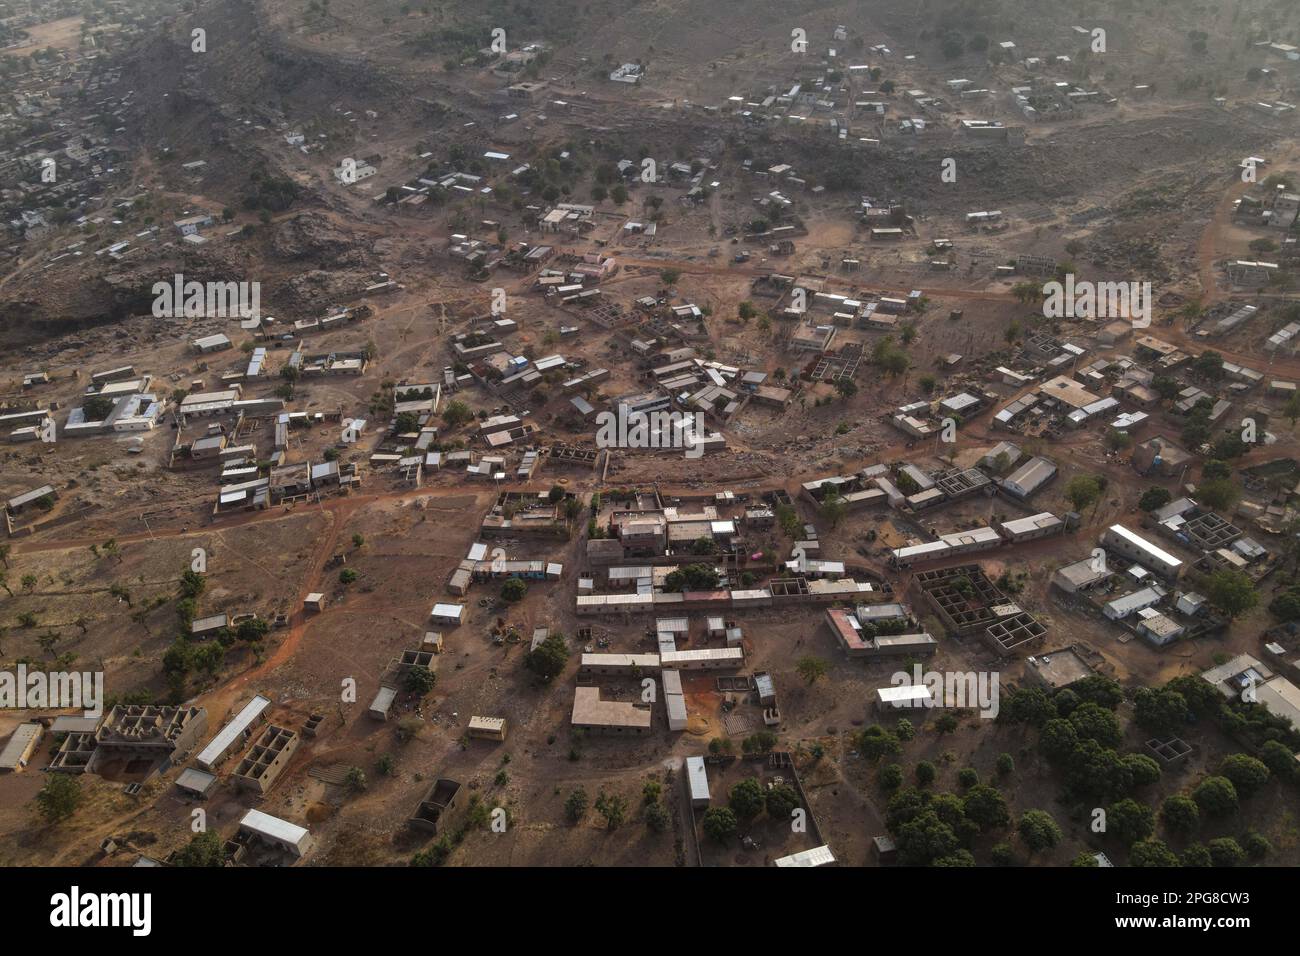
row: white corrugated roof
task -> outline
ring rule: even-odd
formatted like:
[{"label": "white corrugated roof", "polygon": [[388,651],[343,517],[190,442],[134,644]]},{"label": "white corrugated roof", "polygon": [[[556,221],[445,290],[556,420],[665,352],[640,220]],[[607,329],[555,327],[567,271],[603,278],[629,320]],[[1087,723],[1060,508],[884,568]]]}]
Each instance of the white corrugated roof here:
[{"label": "white corrugated roof", "polygon": [[223,727],[196,759],[203,766],[210,767],[224,755],[235,741],[271,703],[268,698],[258,695],[248,702],[232,720]]},{"label": "white corrugated roof", "polygon": [[257,834],[273,840],[298,846],[310,832],[305,828],[265,813],[256,809],[249,809],[240,822],[240,828],[249,830]]}]

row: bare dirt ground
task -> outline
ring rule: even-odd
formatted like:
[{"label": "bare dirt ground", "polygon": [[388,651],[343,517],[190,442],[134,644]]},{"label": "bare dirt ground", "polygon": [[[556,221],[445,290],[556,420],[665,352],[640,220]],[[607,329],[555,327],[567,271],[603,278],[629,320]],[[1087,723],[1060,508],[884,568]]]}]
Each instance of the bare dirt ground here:
[{"label": "bare dirt ground", "polygon": [[[161,658],[177,634],[177,579],[198,547],[210,561],[198,612],[288,616],[256,652],[235,644],[212,674],[194,676],[183,697],[208,709],[209,735],[255,692],[272,698],[272,722],[297,729],[313,712],[325,718],[269,795],[256,801],[224,781],[203,809],[224,834],[250,804],[310,826],[321,865],[403,865],[432,842],[406,823],[432,780],[450,776],[486,806],[508,811],[505,833],[473,828],[448,858],[452,865],[695,865],[678,764],[730,730],[713,677],[688,678],[689,730],[670,734],[660,707],[644,740],[585,738],[568,729],[579,647],[573,597],[585,561],[584,516],[566,539],[503,541],[511,556],[563,562],[561,580],[533,583],[521,603],[504,606],[494,584],[472,586],[466,623],[446,633],[434,691],[420,703],[403,696],[386,723],[364,713],[392,659],[418,646],[449,576],[473,542],[497,489],[445,471],[413,489],[367,463],[385,423],[371,407],[392,382],[436,382],[454,361],[448,338],[487,316],[491,288],[508,292],[512,352],[611,369],[593,403],[646,387],[626,344],[642,323],[630,320],[613,330],[532,290],[533,276],[501,272],[479,284],[445,251],[450,234],[552,243],[559,254],[605,251],[621,262],[602,294],[632,316],[636,298],[660,295],[711,310],[699,354],[796,380],[810,359],[788,348],[788,322],[741,319],[755,279],[776,272],[810,278],[843,295],[922,292],[907,373],[891,379],[864,362],[851,398],[809,381],[784,412],[750,404],[725,425],[729,450],[703,459],[616,452],[604,473],[548,465],[525,489],[545,493],[558,478],[575,494],[657,484],[662,494],[781,489],[881,462],[945,463],[932,443],[910,441],[886,422],[899,405],[965,389],[987,390],[1004,404],[1017,393],[993,370],[1018,358],[1010,327],[1049,328],[994,269],[1024,252],[1052,255],[1099,279],[1151,274],[1178,303],[1236,301],[1219,268],[1261,234],[1231,220],[1241,154],[1267,151],[1279,171],[1298,162],[1291,135],[1239,108],[1219,110],[1169,94],[1031,127],[1021,149],[971,148],[950,128],[849,156],[868,172],[851,187],[796,194],[803,235],[790,257],[730,236],[760,215],[753,199],[774,188],[742,167],[791,162],[815,180],[833,174],[834,145],[777,124],[757,132],[692,105],[789,87],[804,67],[764,30],[787,11],[765,2],[738,19],[717,4],[641,3],[636,30],[600,3],[539,73],[552,84],[545,101],[523,106],[494,97],[509,80],[412,44],[455,21],[445,8],[407,10],[390,0],[323,12],[304,3],[247,5],[260,27],[237,45],[215,41],[190,82],[165,65],[183,37],[162,38],[128,70],[141,130],[123,195],[148,196],[82,233],[94,250],[161,223],[163,234],[112,266],[48,260],[70,241],[65,234],[28,243],[0,281],[23,345],[0,355],[4,399],[76,406],[92,372],[128,362],[154,375],[153,391],[213,389],[248,362],[242,351],[196,356],[188,341],[218,331],[251,345],[231,319],[153,319],[146,289],[173,274],[257,279],[278,333],[352,295],[382,270],[403,284],[363,322],[303,338],[308,353],[373,350],[366,375],[299,381],[290,409],[376,419],[360,447],[339,447],[333,420],[294,432],[287,460],[318,463],[329,448],[364,472],[360,490],[286,508],[213,516],[217,467],[167,468],[177,435],[168,421],[128,455],[125,436],[64,439],[0,450],[0,492],[6,499],[48,482],[60,493],[42,528],[12,540],[0,617],[0,656],[105,670],[111,695],[167,696]],[[871,865],[870,839],[885,832],[879,772],[854,750],[871,695],[899,665],[846,662],[814,609],[743,614],[748,671],[771,672],[781,695],[780,746],[792,752],[823,837],[848,865]],[[1270,616],[1260,607],[1224,635],[1154,650],[1061,598],[1048,586],[1054,569],[1085,556],[1107,524],[1136,520],[1135,499],[1152,481],[1140,479],[1095,427],[1024,447],[1052,455],[1063,474],[1033,501],[1033,510],[1068,511],[1064,486],[1075,473],[1104,474],[1110,486],[1076,532],[979,556],[989,576],[1024,575],[1019,600],[1049,628],[1048,646],[1087,644],[1126,687],[1154,685],[1257,647]],[[174,768],[129,798],[117,782],[84,776],[85,801],[73,820],[51,827],[32,822],[40,772],[0,778],[0,864],[129,864],[134,853],[100,859],[94,849],[106,835],[158,859],[189,841],[192,804],[174,786]],[[937,790],[955,791],[967,765],[1005,791],[1014,811],[1049,809],[1068,832],[1062,847],[1031,862],[1060,865],[1094,842],[1081,808],[1058,804],[1059,783],[1024,731],[968,715],[947,735],[925,714],[898,761],[908,775],[922,759],[938,766]],[[832,529],[802,500],[799,516],[821,528],[824,556],[868,567],[923,611],[908,574],[888,570],[887,551],[923,536],[1019,515],[1001,501],[978,499],[914,517],[856,512]],[[596,229],[580,239],[541,235],[523,219],[524,204],[540,202],[479,159],[487,149],[510,152],[510,167],[576,158],[566,199],[597,205]],[[915,11],[889,11],[862,34],[924,55],[881,62],[898,89],[936,89],[957,70],[1003,90],[1021,79],[1017,67],[937,60]],[[642,153],[708,160],[709,202],[687,205],[682,185],[633,186],[627,203],[589,198],[598,165]],[[388,187],[425,174],[428,152],[438,164],[477,166],[502,193],[412,208],[376,203]],[[1246,810],[1277,851],[1269,863],[1296,863],[1300,798],[1272,784]],[[700,844],[705,865],[762,865],[811,843],[762,818],[747,832],[758,846]],[[543,625],[571,638],[567,669],[545,684],[523,665],[527,645],[492,641],[498,617],[524,636]],[[551,383],[521,403],[547,442],[592,445],[592,431]],[[1192,786],[1238,746],[1210,727],[1197,727],[1194,758],[1141,796],[1147,803]],[[872,242],[857,217],[861,195],[905,199],[912,232],[902,243]],[[999,670],[1007,684],[1021,680],[1022,661],[997,662],[980,644],[943,637],[934,670]],[[292,207],[264,217],[243,207],[257,171],[285,176],[300,188]],[[608,831],[594,809],[570,824],[563,805],[574,788],[626,798],[629,822]],[[989,408],[963,422],[952,459],[970,463],[999,439]],[[198,209],[231,214],[199,248],[173,240],[169,223]],[[1129,354],[1132,341],[1101,348],[1090,323],[1061,322],[1049,330],[1089,348],[1087,360]],[[601,624],[610,651],[650,651],[644,619]],[[1194,352],[1205,345],[1170,306],[1157,310],[1152,334]],[[1212,347],[1227,359],[1258,365],[1265,321]],[[646,826],[640,796],[647,780],[661,782],[673,822],[661,835]],[[646,85],[624,90],[602,80],[610,64],[640,57],[651,65]],[[33,28],[32,47],[76,46],[79,20],[73,17]],[[373,157],[381,174],[349,189],[331,175],[342,156]],[[270,377],[245,383],[244,399],[272,397],[289,350],[270,345]],[[1247,454],[1240,465],[1297,453],[1295,432],[1275,415],[1276,445]],[[1142,81],[1146,61],[1130,47],[1109,66],[1115,88]],[[810,30],[862,19],[857,5],[825,4],[809,12]],[[503,399],[476,385],[452,395],[480,416],[509,408]],[[713,777],[715,804],[745,775],[778,773],[740,760]],[[470,715],[506,717],[504,744],[466,737]],[[625,240],[623,223],[650,215],[661,199],[658,236]],[[927,172],[955,150],[961,171],[956,194]],[[1002,208],[1004,231],[969,231],[967,212]],[[954,269],[932,269],[931,239],[956,242]],[[805,654],[826,660],[829,673],[810,686],[795,671]],[[1138,438],[1181,431],[1177,416],[1156,411]],[[283,141],[286,130],[303,129],[325,148],[306,156]],[[873,349],[883,333],[843,328],[836,343]],[[541,9],[519,29],[548,33],[565,14]],[[1300,360],[1276,357],[1268,374],[1300,378]],[[54,382],[27,394],[20,376],[40,367]],[[605,695],[631,701],[636,682],[608,680]],[[484,451],[468,425],[439,436]],[[364,790],[336,782],[348,766],[365,771]],[[1285,288],[1256,298],[1278,308],[1298,297]],[[1240,819],[1202,832],[1198,839],[1243,832]],[[994,763],[1004,751],[1016,760],[1012,776],[998,779]],[[307,614],[302,599],[319,590],[327,609]],[[357,580],[345,585],[333,560],[341,553]],[[1139,750],[1143,735],[1130,724],[1122,750]],[[730,726],[762,724],[752,704]],[[981,863],[998,837],[981,837],[974,850]],[[1007,104],[991,103],[989,114],[1017,121]],[[188,175],[180,164],[200,157],[208,170]],[[838,271],[842,257],[859,258],[859,272]],[[891,120],[911,107],[896,94]]]}]

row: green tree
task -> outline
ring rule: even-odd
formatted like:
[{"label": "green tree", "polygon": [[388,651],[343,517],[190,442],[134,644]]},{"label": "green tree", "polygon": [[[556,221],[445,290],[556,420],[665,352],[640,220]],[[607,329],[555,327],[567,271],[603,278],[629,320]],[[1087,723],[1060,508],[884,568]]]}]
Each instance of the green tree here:
[{"label": "green tree", "polygon": [[1028,281],[1023,281],[1014,284],[1011,289],[1011,293],[1021,304],[1034,305],[1043,299],[1043,290],[1040,284]]},{"label": "green tree", "polygon": [[49,824],[56,824],[72,816],[80,805],[83,797],[80,781],[77,777],[67,774],[58,773],[49,775],[44,785],[35,798],[39,813]]},{"label": "green tree", "polygon": [[963,799],[963,808],[966,816],[984,830],[1007,827],[1010,823],[1010,815],[1003,793],[988,784],[978,784],[970,788]]},{"label": "green tree", "polygon": [[960,840],[950,824],[946,822],[932,809],[924,809],[896,829],[895,838],[901,864],[907,866],[924,866],[954,854],[960,849]]},{"label": "green tree", "polygon": [[1239,806],[1238,795],[1234,784],[1224,776],[1210,776],[1203,781],[1193,790],[1192,797],[1203,812],[1212,817],[1221,817],[1235,813]]},{"label": "green tree", "polygon": [[1159,781],[1161,772],[1159,765],[1151,758],[1142,754],[1127,754],[1121,760],[1123,767],[1131,776],[1133,787],[1149,786]]},{"label": "green tree", "polygon": [[1226,511],[1232,508],[1241,495],[1237,487],[1231,480],[1225,478],[1217,478],[1200,483],[1197,487],[1196,495],[1199,502],[1205,506],[1220,511]]},{"label": "green tree", "polygon": [[1075,511],[1081,512],[1101,498],[1101,487],[1095,476],[1087,475],[1077,475],[1066,485],[1065,494]]},{"label": "green tree", "polygon": [[1207,848],[1215,867],[1233,867],[1238,866],[1245,862],[1246,854],[1236,840],[1230,837],[1222,837],[1208,841]]},{"label": "green tree", "polygon": [[767,813],[774,821],[789,821],[794,810],[800,806],[800,802],[797,792],[791,787],[784,784],[774,786],[767,791],[765,805]]},{"label": "green tree", "polygon": [[1189,713],[1186,701],[1180,694],[1168,688],[1154,689],[1145,687],[1139,689],[1135,695],[1135,720],[1139,727],[1159,737],[1166,737],[1174,735],[1186,725]]},{"label": "green tree", "polygon": [[443,422],[450,428],[454,429],[473,419],[473,413],[463,401],[453,399],[444,409],[442,415]]},{"label": "green tree", "polygon": [[255,643],[265,638],[270,628],[269,622],[261,618],[251,618],[243,621],[236,627],[236,636],[239,640],[249,643]]},{"label": "green tree", "polygon": [[697,563],[684,566],[668,574],[665,580],[665,587],[669,592],[714,590],[718,587],[721,579],[717,568],[706,564]]},{"label": "green tree", "polygon": [[1213,861],[1207,848],[1198,842],[1190,845],[1184,850],[1181,861],[1181,866],[1189,868],[1209,868],[1213,866]]},{"label": "green tree", "polygon": [[1134,867],[1150,868],[1155,867],[1175,867],[1179,865],[1178,857],[1164,842],[1158,839],[1147,839],[1135,843],[1130,849],[1129,864]]},{"label": "green tree", "polygon": [[762,787],[757,778],[749,777],[734,785],[730,791],[728,805],[739,821],[746,823],[758,816],[763,810],[766,803]]},{"label": "green tree", "polygon": [[1139,508],[1145,512],[1152,512],[1169,503],[1172,499],[1172,495],[1167,489],[1160,487],[1152,487],[1143,493],[1139,501]]},{"label": "green tree", "polygon": [[1248,575],[1241,571],[1229,568],[1222,568],[1209,575],[1206,582],[1206,596],[1211,603],[1231,619],[1254,608],[1258,604],[1259,597],[1254,583]]},{"label": "green tree", "polygon": [[1130,846],[1137,841],[1146,839],[1154,833],[1155,825],[1155,814],[1150,807],[1130,798],[1126,798],[1110,806],[1107,815],[1107,832],[1114,835],[1125,845]]},{"label": "green tree", "polygon": [[588,806],[588,795],[584,788],[580,787],[570,792],[565,802],[564,809],[566,819],[571,823],[577,823],[586,813]]},{"label": "green tree", "polygon": [[409,693],[414,694],[419,697],[423,697],[432,691],[436,683],[436,673],[428,667],[420,665],[415,665],[408,668],[404,680],[404,689]]},{"label": "green tree", "polygon": [[1249,857],[1257,860],[1262,859],[1272,852],[1272,844],[1261,834],[1254,830],[1250,830],[1242,837],[1241,846]]},{"label": "green tree", "polygon": [[735,814],[728,807],[711,807],[703,814],[702,825],[703,832],[711,839],[720,843],[727,843],[735,836],[738,824]]},{"label": "green tree", "polygon": [[626,821],[628,808],[627,799],[621,795],[608,793],[602,790],[598,795],[594,803],[595,810],[604,817],[607,830],[615,830]]},{"label": "green tree", "polygon": [[1094,740],[1106,747],[1115,748],[1122,739],[1122,733],[1117,716],[1112,712],[1092,703],[1086,703],[1075,709],[1071,714],[1069,720],[1080,740]]},{"label": "green tree", "polygon": [[563,634],[557,632],[549,634],[536,649],[530,652],[526,659],[527,667],[545,680],[549,681],[560,674],[566,665],[569,653],[567,643]]},{"label": "green tree", "polygon": [[411,867],[432,867],[441,866],[450,856],[454,848],[448,836],[444,836],[426,848],[414,854],[410,862]]},{"label": "green tree", "polygon": [[1054,847],[1061,841],[1062,835],[1060,828],[1049,813],[1039,810],[1027,810],[1021,817],[1016,829],[1028,850],[1034,853]]},{"label": "green tree", "polygon": [[501,589],[501,596],[503,600],[511,603],[515,603],[523,599],[528,590],[526,582],[522,578],[512,577],[505,581]]},{"label": "green tree", "polygon": [[883,756],[894,756],[901,753],[901,744],[895,735],[877,724],[866,727],[858,736],[856,745],[865,758],[873,762],[877,761]]},{"label": "green tree", "polygon": [[1243,798],[1249,798],[1258,792],[1269,780],[1271,775],[1268,767],[1258,759],[1242,753],[1226,756],[1219,766],[1219,774],[1231,781],[1238,795]]},{"label": "green tree", "polygon": [[847,512],[847,502],[842,496],[832,491],[827,493],[819,505],[819,513],[822,519],[833,529],[837,527]]},{"label": "green tree", "polygon": [[225,842],[216,830],[206,830],[195,835],[185,847],[178,851],[174,859],[174,866],[195,868],[222,867],[226,860]]},{"label": "green tree", "polygon": [[1289,747],[1277,740],[1269,740],[1262,744],[1259,750],[1259,758],[1276,778],[1285,782],[1294,779],[1297,775],[1297,763]]},{"label": "green tree", "polygon": [[809,655],[800,658],[796,665],[796,671],[799,675],[808,685],[812,685],[818,680],[825,676],[828,671],[828,665],[826,661],[820,658]]}]

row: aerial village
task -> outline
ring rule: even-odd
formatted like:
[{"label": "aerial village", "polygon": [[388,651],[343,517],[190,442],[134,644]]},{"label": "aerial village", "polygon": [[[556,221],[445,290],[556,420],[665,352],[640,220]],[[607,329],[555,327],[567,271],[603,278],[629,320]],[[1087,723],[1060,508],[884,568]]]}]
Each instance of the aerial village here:
[{"label": "aerial village", "polygon": [[[0,430],[0,864],[117,866],[1279,866],[1300,864],[1293,828],[1300,803],[1300,155],[1295,148],[1300,61],[1295,28],[1225,20],[1200,34],[1110,12],[934,26],[916,12],[817,9],[723,32],[715,18],[652,44],[604,25],[581,39],[551,16],[458,24],[390,4],[365,29],[383,63],[350,42],[364,12],[227,0],[184,11],[113,0],[50,13],[0,2],[2,204]],[[244,40],[221,28],[236,12],[257,26]],[[1166,51],[1162,67],[1136,52],[1140,40]]]}]

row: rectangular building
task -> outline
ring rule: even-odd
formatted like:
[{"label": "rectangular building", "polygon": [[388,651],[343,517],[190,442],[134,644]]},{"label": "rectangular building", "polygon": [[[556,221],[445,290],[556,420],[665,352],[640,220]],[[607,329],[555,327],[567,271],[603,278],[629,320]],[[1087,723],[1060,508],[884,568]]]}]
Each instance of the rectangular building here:
[{"label": "rectangular building", "polygon": [[703,756],[692,756],[686,758],[685,763],[687,785],[692,806],[697,809],[707,807],[711,801],[706,765]]},{"label": "rectangular building", "polygon": [[253,727],[265,720],[264,713],[271,703],[269,699],[258,694],[245,705],[233,719],[227,723],[199,754],[196,759],[199,764],[206,769],[211,770],[221,763],[230,752],[248,738]]},{"label": "rectangular building", "polygon": [[493,717],[471,716],[468,727],[468,736],[477,739],[487,739],[501,742],[506,739],[507,723],[505,718]]},{"label": "rectangular building", "polygon": [[257,839],[286,851],[296,857],[301,858],[311,849],[313,842],[307,829],[255,809],[249,809],[241,820],[239,826],[240,835]]},{"label": "rectangular building", "polygon": [[1176,580],[1182,571],[1183,562],[1158,546],[1122,525],[1116,524],[1109,527],[1100,540],[1100,544],[1106,549],[1143,566],[1168,580]]},{"label": "rectangular building", "polygon": [[577,686],[570,720],[573,727],[595,733],[618,735],[644,735],[650,733],[652,717],[651,710],[632,703],[601,700],[599,687]]},{"label": "rectangular building", "polygon": [[300,738],[294,731],[268,724],[232,773],[231,780],[240,788],[266,794],[287,767],[290,759],[300,744]]},{"label": "rectangular building", "polygon": [[32,722],[19,725],[13,733],[0,754],[0,772],[21,772],[27,767],[37,748],[43,734],[43,729],[40,724]]}]

